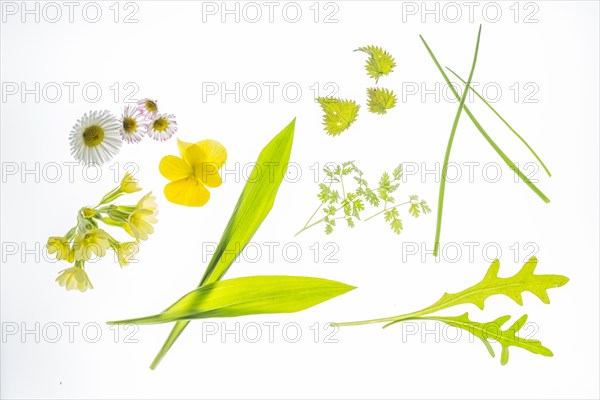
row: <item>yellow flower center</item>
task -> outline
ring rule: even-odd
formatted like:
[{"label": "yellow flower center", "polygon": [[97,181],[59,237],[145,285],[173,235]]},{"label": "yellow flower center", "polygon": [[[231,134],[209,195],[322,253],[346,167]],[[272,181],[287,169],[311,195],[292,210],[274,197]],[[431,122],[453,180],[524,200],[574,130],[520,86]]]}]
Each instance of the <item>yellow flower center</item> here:
[{"label": "yellow flower center", "polygon": [[83,208],[82,212],[84,217],[86,218],[90,218],[94,216],[96,214],[95,210],[94,210],[90,208]]},{"label": "yellow flower center", "polygon": [[153,129],[158,132],[160,132],[164,131],[168,128],[169,124],[166,118],[162,117],[160,117],[153,121]]},{"label": "yellow flower center", "polygon": [[137,122],[135,118],[129,117],[125,117],[123,120],[123,128],[126,133],[130,134],[136,131],[137,129]]},{"label": "yellow flower center", "polygon": [[84,130],[83,135],[84,143],[89,147],[94,147],[102,143],[105,135],[104,129],[98,125],[91,125]]},{"label": "yellow flower center", "polygon": [[146,100],[145,102],[145,106],[148,111],[151,112],[157,112],[158,108],[157,104],[154,101],[150,100]]}]

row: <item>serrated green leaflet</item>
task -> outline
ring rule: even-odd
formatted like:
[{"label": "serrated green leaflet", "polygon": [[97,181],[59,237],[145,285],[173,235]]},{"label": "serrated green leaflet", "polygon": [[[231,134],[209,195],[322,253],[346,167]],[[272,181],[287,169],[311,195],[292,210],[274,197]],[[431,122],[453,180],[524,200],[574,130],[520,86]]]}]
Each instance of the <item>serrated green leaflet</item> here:
[{"label": "serrated green leaflet", "polygon": [[393,71],[393,69],[396,65],[394,58],[388,52],[377,46],[368,46],[364,47],[361,47],[355,50],[366,53],[369,57],[365,66],[367,73],[370,77],[375,79],[376,83],[381,76],[387,75]]},{"label": "serrated green leaflet", "polygon": [[[250,240],[272,208],[277,192],[285,174],[289,161],[293,141],[295,126],[295,118],[263,148],[236,205],[215,252],[209,263],[199,286],[217,281],[221,278]],[[151,369],[154,369],[186,327],[189,321],[178,321],[151,365]]]},{"label": "serrated green leaflet", "polygon": [[360,107],[354,100],[347,100],[329,97],[319,97],[317,99],[324,113],[323,120],[324,129],[330,136],[337,136],[350,127],[356,120]]},{"label": "serrated green leaflet", "polygon": [[[492,263],[483,279],[476,284],[462,291],[455,293],[446,293],[436,302],[430,306],[414,312],[395,316],[368,320],[331,324],[337,326],[348,326],[378,323],[386,323],[385,327],[405,321],[417,319],[428,319],[440,321],[469,331],[480,338],[488,332],[483,328],[483,324],[468,320],[467,314],[456,317],[437,316],[431,314],[457,305],[472,304],[483,310],[487,299],[492,296],[501,295],[508,297],[518,304],[523,305],[522,293],[529,292],[533,294],[546,304],[550,302],[547,290],[563,286],[570,280],[566,277],[561,275],[538,275],[534,274],[538,259],[531,257],[515,275],[505,278],[498,277],[498,273],[500,264],[497,260]],[[498,340],[503,346],[502,363],[506,363],[508,359],[508,346],[516,346],[524,348],[534,353],[551,356],[551,352],[538,341],[519,338],[515,335],[525,322],[527,317],[521,317],[508,331],[502,331],[498,328],[511,318],[507,316],[496,320],[497,329],[488,338]],[[488,342],[484,341],[489,351],[493,355]]]},{"label": "serrated green leaflet", "polygon": [[[500,343],[502,349],[501,356],[501,365],[507,365],[509,357],[509,347],[518,347],[526,350],[532,353],[550,357],[554,356],[552,351],[543,345],[539,340],[529,339],[517,336],[517,332],[524,326],[529,316],[525,315],[521,316],[515,323],[506,330],[502,330],[502,326],[512,318],[507,315],[490,322],[483,323],[470,320],[467,312],[461,315],[453,317],[440,317],[434,316],[430,317],[414,318],[420,320],[430,320],[439,321],[454,327],[462,329],[472,334],[483,342],[491,356],[495,358],[495,353],[489,341],[494,340]],[[386,327],[402,321],[395,321],[386,325]]]},{"label": "serrated green leaflet", "polygon": [[474,304],[483,311],[485,300],[494,295],[503,295],[509,297],[519,305],[523,305],[522,292],[529,292],[533,294],[546,304],[550,302],[547,290],[553,288],[557,288],[566,284],[569,279],[561,275],[535,275],[534,272],[538,262],[537,257],[531,257],[523,266],[519,272],[512,276],[507,278],[498,277],[498,273],[500,266],[499,260],[495,260],[490,266],[482,281],[460,292],[451,294],[446,293],[434,304],[420,311],[419,313],[428,314],[450,307],[462,304]]},{"label": "serrated green leaflet", "polygon": [[319,278],[295,276],[252,276],[218,281],[200,287],[188,293],[160,314],[145,317],[109,322],[109,324],[154,324],[185,320],[209,318],[224,318],[258,314],[291,313],[301,311],[340,295],[354,289],[354,287],[335,281]]},{"label": "serrated green leaflet", "polygon": [[383,88],[367,88],[368,103],[367,104],[370,112],[380,114],[386,114],[388,110],[394,108],[397,100],[396,96],[393,91]]}]

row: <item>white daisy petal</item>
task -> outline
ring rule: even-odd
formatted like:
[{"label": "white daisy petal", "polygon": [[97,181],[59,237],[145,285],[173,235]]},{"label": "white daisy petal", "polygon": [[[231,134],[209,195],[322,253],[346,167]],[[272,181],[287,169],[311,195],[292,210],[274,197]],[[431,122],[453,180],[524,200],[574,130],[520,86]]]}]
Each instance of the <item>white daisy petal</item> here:
[{"label": "white daisy petal", "polygon": [[71,153],[75,159],[83,163],[88,164],[94,163],[101,165],[111,160],[118,152],[122,143],[119,136],[119,122],[112,114],[106,111],[94,111],[84,114],[73,127],[69,137],[71,148]]},{"label": "white daisy petal", "polygon": [[168,139],[174,135],[177,131],[177,124],[174,115],[170,114],[158,114],[146,125],[146,134],[150,137],[155,140],[163,141]]}]

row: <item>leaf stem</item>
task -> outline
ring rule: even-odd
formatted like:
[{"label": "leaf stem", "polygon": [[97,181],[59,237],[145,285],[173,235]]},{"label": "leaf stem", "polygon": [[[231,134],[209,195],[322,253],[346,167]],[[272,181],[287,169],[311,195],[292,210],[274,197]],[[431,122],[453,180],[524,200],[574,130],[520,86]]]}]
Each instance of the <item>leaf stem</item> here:
[{"label": "leaf stem", "polygon": [[455,135],[463,108],[466,100],[476,65],[480,41],[481,29],[481,24],[478,33],[474,56],[470,73],[457,110],[448,141],[443,163],[438,200],[438,206],[436,228],[433,256],[437,256],[439,247],[439,243],[441,232],[442,219],[444,198],[447,174],[449,159]]},{"label": "leaf stem", "polygon": [[[545,164],[533,149],[521,135],[517,133],[515,129],[505,120],[485,98],[478,92],[474,88],[470,87],[470,90],[491,109],[496,116],[512,131],[529,150],[542,166],[549,177],[551,177],[551,173]],[[449,71],[465,84],[466,84],[466,81],[450,68],[446,67]]]},{"label": "leaf stem", "polygon": [[406,201],[408,202],[399,203],[395,205],[388,208],[387,206],[382,210],[371,216],[365,219],[365,221],[367,221],[385,212],[395,208],[398,207],[409,204],[412,202],[410,201]]}]

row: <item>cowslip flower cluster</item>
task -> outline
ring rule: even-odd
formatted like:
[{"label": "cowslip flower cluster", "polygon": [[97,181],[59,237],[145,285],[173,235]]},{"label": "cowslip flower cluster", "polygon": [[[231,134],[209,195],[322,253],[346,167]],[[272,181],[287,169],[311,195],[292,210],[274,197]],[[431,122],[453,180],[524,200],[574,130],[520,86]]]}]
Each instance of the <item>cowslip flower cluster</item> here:
[{"label": "cowslip flower cluster", "polygon": [[[104,196],[96,207],[84,207],[79,210],[77,217],[77,224],[63,236],[54,236],[49,238],[46,245],[49,254],[53,254],[56,260],[64,260],[75,265],[60,272],[56,280],[59,284],[69,290],[78,290],[82,292],[94,288],[85,270],[85,265],[90,259],[103,257],[107,254],[107,250],[112,249],[120,266],[124,267],[133,259],[139,250],[140,241],[147,240],[149,235],[154,232],[153,224],[157,222],[157,207],[154,196],[150,192],[145,195],[134,205],[123,206],[112,203],[122,195],[134,193],[142,190],[131,174],[127,172],[119,185]],[[120,242],[99,226],[100,221],[106,225],[121,228],[135,240]]]},{"label": "cowslip flower cluster", "polygon": [[138,101],[135,106],[126,105],[120,118],[116,117],[107,110],[101,111],[92,111],[83,115],[73,127],[69,137],[71,148],[71,153],[76,160],[86,164],[94,163],[101,165],[112,159],[119,151],[123,141],[130,143],[139,143],[145,135],[155,140],[162,141],[169,139],[177,132],[177,123],[174,114],[159,113],[158,101],[146,98]]}]

